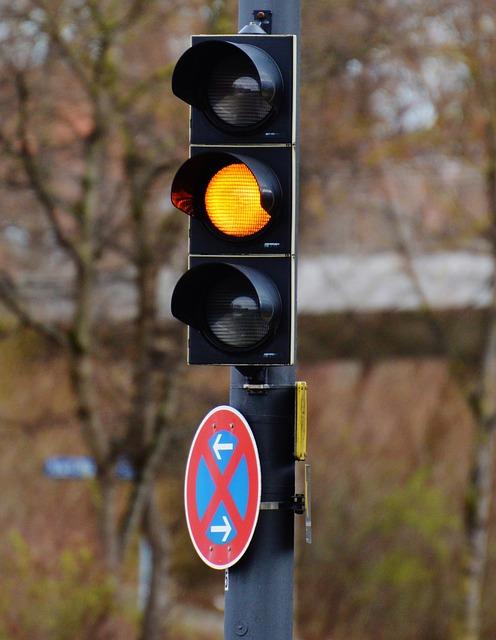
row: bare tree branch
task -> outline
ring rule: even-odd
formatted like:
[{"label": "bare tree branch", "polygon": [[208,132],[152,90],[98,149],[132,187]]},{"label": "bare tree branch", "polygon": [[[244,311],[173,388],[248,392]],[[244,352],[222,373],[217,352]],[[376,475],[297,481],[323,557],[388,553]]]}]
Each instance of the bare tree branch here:
[{"label": "bare tree branch", "polygon": [[152,551],[153,563],[150,590],[144,614],[140,640],[157,640],[162,637],[162,630],[167,627],[167,622],[173,603],[170,569],[172,548],[169,529],[156,503],[155,497],[152,492],[146,507],[143,520],[143,529]]},{"label": "bare tree branch", "polygon": [[117,27],[121,31],[136,23],[140,16],[144,14],[144,10],[145,6],[155,0],[133,0],[127,12],[118,24]]},{"label": "bare tree branch", "polygon": [[123,112],[149,91],[154,86],[158,83],[162,83],[166,81],[171,77],[173,69],[173,65],[169,64],[160,68],[156,69],[150,74],[138,83],[130,90],[120,96],[115,96],[115,103],[117,108],[122,112]]},{"label": "bare tree branch", "polygon": [[90,77],[85,70],[90,66],[91,61],[87,53],[81,50],[74,51],[61,33],[60,26],[53,14],[50,7],[45,0],[32,0],[34,5],[42,10],[45,20],[40,27],[43,29],[60,52],[62,58],[71,69],[85,91],[91,96],[93,93],[93,88]]},{"label": "bare tree branch", "polygon": [[121,549],[126,549],[133,533],[136,529],[140,521],[150,493],[150,489],[158,471],[166,450],[173,439],[175,431],[172,427],[177,410],[179,390],[179,381],[180,375],[177,369],[173,377],[168,377],[163,386],[162,400],[156,415],[155,433],[152,441],[148,444],[144,460],[141,466],[141,472],[134,485],[120,527],[120,541]]},{"label": "bare tree branch", "polygon": [[22,73],[18,72],[15,77],[15,82],[19,105],[17,134],[20,147],[19,156],[31,188],[39,203],[59,245],[69,256],[73,261],[78,262],[79,257],[74,244],[64,232],[58,218],[56,196],[52,193],[42,172],[40,164],[32,151],[28,133],[29,123],[29,112],[28,108],[29,98],[29,92],[25,77]]},{"label": "bare tree branch", "polygon": [[35,318],[25,305],[22,304],[19,293],[12,279],[4,272],[0,272],[0,300],[4,305],[18,320],[22,325],[33,329],[46,338],[60,346],[67,347],[68,341],[67,335],[61,329],[39,320]]},{"label": "bare tree branch", "polygon": [[403,267],[414,289],[415,293],[420,301],[421,310],[428,322],[433,335],[444,354],[450,355],[452,350],[452,346],[447,339],[446,334],[437,317],[427,296],[414,265],[414,258],[411,245],[404,227],[404,223],[401,212],[399,210],[396,196],[387,167],[382,163],[381,168],[383,177],[383,181],[390,205],[388,211],[390,220],[393,222],[393,228],[396,233],[396,241],[398,254],[402,259]]}]

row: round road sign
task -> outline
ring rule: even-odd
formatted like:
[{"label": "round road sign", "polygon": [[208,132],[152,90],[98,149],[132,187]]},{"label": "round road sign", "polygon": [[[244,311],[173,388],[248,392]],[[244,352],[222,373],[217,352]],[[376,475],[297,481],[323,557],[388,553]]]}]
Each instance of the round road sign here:
[{"label": "round road sign", "polygon": [[223,569],[230,567],[242,557],[252,538],[258,518],[261,494],[261,477],[259,456],[252,432],[245,418],[236,410],[227,406],[220,406],[209,412],[202,421],[194,437],[189,454],[185,478],[185,506],[188,528],[194,546],[201,559],[212,568]]}]

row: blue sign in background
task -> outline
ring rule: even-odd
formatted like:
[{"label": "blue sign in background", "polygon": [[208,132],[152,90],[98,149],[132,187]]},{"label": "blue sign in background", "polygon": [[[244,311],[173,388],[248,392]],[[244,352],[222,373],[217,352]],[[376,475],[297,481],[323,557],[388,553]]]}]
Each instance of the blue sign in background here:
[{"label": "blue sign in background", "polygon": [[[96,474],[96,465],[94,460],[88,456],[52,456],[45,460],[43,468],[44,473],[49,477],[55,479],[76,479],[93,478]],[[124,480],[132,480],[134,477],[134,472],[132,467],[128,460],[121,458],[116,462],[115,473],[117,478]]]}]

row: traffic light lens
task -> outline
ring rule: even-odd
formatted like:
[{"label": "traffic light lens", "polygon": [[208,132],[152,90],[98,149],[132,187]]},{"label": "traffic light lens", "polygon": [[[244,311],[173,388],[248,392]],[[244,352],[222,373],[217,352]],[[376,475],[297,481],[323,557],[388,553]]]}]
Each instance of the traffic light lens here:
[{"label": "traffic light lens", "polygon": [[268,336],[270,329],[270,320],[265,319],[262,315],[258,299],[254,290],[244,278],[230,276],[211,287],[206,297],[205,306],[206,323],[209,330],[216,340],[229,347],[244,349],[249,349],[256,346]]},{"label": "traffic light lens", "polygon": [[215,228],[226,235],[241,238],[253,235],[260,231],[267,225],[271,218],[267,212],[261,205],[260,189],[256,179],[248,167],[240,162],[223,167],[213,176],[208,185],[205,194],[205,210],[210,221]]},{"label": "traffic light lens", "polygon": [[207,91],[209,104],[213,112],[220,120],[229,125],[240,128],[253,127],[263,122],[272,110],[272,105],[266,101],[262,94],[260,83],[252,66],[243,55],[234,55],[229,59],[219,61],[213,69],[208,82]]}]

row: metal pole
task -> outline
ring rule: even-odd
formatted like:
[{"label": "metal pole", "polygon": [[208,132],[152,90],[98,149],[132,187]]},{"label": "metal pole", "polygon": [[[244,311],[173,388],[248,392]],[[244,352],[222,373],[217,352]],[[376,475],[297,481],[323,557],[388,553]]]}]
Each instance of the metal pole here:
[{"label": "metal pole", "polygon": [[[295,399],[295,366],[231,369],[230,404],[245,416],[253,431],[260,455],[262,476],[262,507],[283,506],[281,508],[261,510],[255,534],[248,550],[238,563],[226,571],[224,640],[292,640],[293,634],[294,512],[290,507],[295,491],[294,429]],[[251,0],[239,0],[239,29],[250,23],[256,10],[272,10],[272,34],[300,34],[300,0],[266,0],[262,2]]]},{"label": "metal pole", "polygon": [[273,510],[261,510],[255,534],[248,550],[238,563],[226,571],[225,630],[224,640],[291,640],[293,635],[294,512],[290,507],[295,488],[294,431],[294,391],[295,376],[294,367],[261,368],[255,377],[248,377],[236,369],[232,369],[230,403],[245,416],[253,431],[260,455],[262,478],[262,504],[268,506],[284,503],[287,507]]}]

